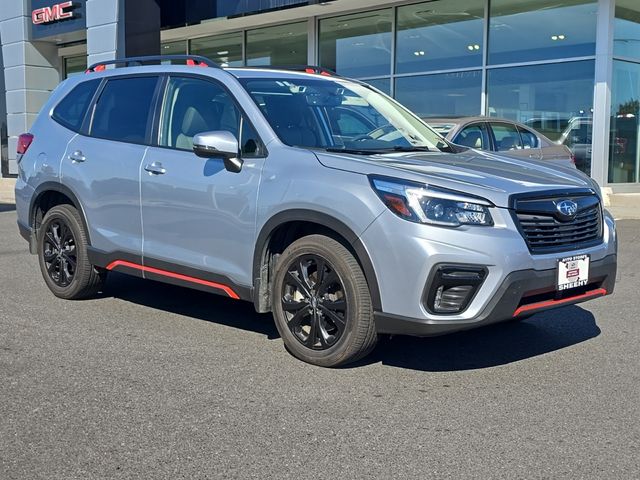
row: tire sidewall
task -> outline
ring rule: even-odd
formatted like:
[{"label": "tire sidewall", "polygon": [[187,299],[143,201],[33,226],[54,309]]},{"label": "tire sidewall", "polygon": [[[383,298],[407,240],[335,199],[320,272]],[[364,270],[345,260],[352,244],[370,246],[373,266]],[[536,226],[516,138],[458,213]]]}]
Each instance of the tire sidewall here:
[{"label": "tire sidewall", "polygon": [[[313,364],[324,366],[330,366],[341,363],[351,355],[351,348],[352,338],[357,330],[357,326],[361,319],[361,314],[367,299],[359,298],[358,291],[352,273],[342,260],[327,246],[319,244],[301,244],[293,244],[285,250],[278,260],[272,291],[272,302],[274,318],[277,328],[288,350],[296,357]],[[344,288],[347,301],[347,312],[345,330],[336,344],[325,350],[313,350],[303,345],[287,326],[285,313],[282,308],[281,298],[284,278],[291,263],[294,259],[308,254],[321,256],[337,274]]]}]

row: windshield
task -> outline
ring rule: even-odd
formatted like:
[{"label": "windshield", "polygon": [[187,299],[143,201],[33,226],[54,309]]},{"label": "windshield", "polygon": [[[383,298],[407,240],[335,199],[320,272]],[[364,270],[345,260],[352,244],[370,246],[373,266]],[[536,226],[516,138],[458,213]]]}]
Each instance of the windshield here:
[{"label": "windshield", "polygon": [[246,78],[239,80],[253,98],[280,139],[286,144],[293,146],[362,152],[428,150],[436,151],[450,148],[443,138],[403,107],[389,98],[363,85],[341,79],[289,78]]}]

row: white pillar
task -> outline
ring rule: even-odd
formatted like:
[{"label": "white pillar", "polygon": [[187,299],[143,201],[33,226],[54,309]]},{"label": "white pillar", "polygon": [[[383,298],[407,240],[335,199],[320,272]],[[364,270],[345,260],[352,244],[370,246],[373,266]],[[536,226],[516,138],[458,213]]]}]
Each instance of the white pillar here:
[{"label": "white pillar", "polygon": [[607,183],[609,152],[610,120],[611,110],[611,91],[613,68],[613,33],[615,13],[615,0],[598,0],[596,44],[595,78],[592,144],[591,176],[598,182],[601,187]]},{"label": "white pillar", "polygon": [[50,93],[60,82],[60,63],[56,45],[44,42],[30,42],[31,19],[28,0],[3,1],[0,11],[0,36],[2,43],[7,112],[9,174],[17,174],[16,153],[17,138],[20,134],[28,131],[41,108],[48,98]]},{"label": "white pillar", "polygon": [[124,10],[124,0],[87,0],[86,4],[87,50],[88,57],[87,64],[92,66],[92,64],[124,57],[125,53]]}]

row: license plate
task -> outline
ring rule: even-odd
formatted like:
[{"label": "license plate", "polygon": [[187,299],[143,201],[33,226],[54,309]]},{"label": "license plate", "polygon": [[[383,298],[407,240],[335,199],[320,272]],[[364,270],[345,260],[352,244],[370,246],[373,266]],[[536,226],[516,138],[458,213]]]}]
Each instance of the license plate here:
[{"label": "license plate", "polygon": [[557,289],[560,291],[580,287],[588,284],[590,258],[587,254],[568,257],[558,260],[558,274]]}]

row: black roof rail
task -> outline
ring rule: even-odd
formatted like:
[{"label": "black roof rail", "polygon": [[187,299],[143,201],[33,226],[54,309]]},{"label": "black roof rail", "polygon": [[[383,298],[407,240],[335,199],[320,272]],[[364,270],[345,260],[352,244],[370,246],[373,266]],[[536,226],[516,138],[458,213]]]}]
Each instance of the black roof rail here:
[{"label": "black roof rail", "polygon": [[218,64],[203,56],[191,55],[156,55],[154,56],[147,56],[131,57],[105,61],[96,63],[87,68],[86,73],[101,71],[105,70],[107,65],[112,65],[125,67],[140,66],[153,63],[158,64],[167,61],[182,61],[187,65],[204,67],[221,68]]}]

